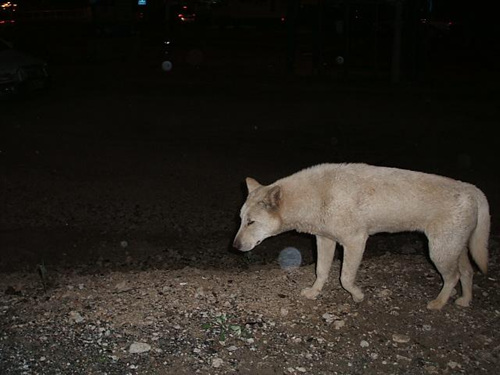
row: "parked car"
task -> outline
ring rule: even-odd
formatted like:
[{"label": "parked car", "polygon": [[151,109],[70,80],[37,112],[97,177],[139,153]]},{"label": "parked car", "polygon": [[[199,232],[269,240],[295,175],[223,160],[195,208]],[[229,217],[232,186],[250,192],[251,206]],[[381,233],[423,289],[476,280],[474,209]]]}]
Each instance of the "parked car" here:
[{"label": "parked car", "polygon": [[0,38],[0,98],[3,98],[31,93],[38,90],[43,89],[48,87],[50,80],[47,63],[46,61],[27,52],[14,48],[12,44],[7,41]]}]

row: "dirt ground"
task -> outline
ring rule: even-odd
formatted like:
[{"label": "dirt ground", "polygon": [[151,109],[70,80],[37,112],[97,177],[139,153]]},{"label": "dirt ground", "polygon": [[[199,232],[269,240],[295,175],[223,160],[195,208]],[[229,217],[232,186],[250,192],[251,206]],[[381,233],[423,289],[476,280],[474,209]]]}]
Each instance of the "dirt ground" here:
[{"label": "dirt ground", "polygon": [[[499,145],[492,131],[498,124],[498,78],[477,70],[470,76],[449,68],[423,84],[388,85],[374,82],[278,76],[269,64],[256,67],[252,74],[223,66],[188,68],[167,75],[150,62],[114,61],[104,63],[55,65],[53,86],[47,93],[25,100],[1,103],[0,122],[0,374],[496,374],[500,361],[500,281],[498,223],[499,179],[494,159]],[[490,199],[492,222],[489,274],[475,273],[473,305],[466,309],[449,302],[442,311],[427,311],[426,304],[438,294],[442,281],[427,257],[425,238],[416,233],[379,234],[370,238],[358,279],[368,298],[359,305],[338,284],[342,248],[338,252],[325,292],[315,302],[301,298],[300,290],[314,282],[314,241],[309,237],[290,232],[267,240],[248,254],[239,253],[230,248],[245,195],[243,180],[249,175],[266,184],[314,163],[357,161],[433,172],[475,183]],[[302,254],[301,268],[283,271],[276,259],[285,246],[296,246]]]}]

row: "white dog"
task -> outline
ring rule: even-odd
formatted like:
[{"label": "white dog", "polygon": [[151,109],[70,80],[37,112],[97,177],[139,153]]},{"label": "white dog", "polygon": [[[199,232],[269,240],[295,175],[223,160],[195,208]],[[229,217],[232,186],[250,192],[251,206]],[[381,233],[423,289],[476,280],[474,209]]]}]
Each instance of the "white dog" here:
[{"label": "white dog", "polygon": [[471,184],[436,175],[394,168],[380,167],[363,164],[322,164],[303,170],[264,187],[252,178],[247,178],[248,197],[241,210],[241,225],[232,245],[242,251],[249,251],[267,238],[291,230],[316,235],[317,249],[316,282],[301,292],[306,298],[315,299],[322,289],[328,277],[337,241],[344,247],[344,255],[341,276],[341,284],[352,296],[355,302],[361,302],[365,295],[355,283],[356,274],[364,252],[366,241],[370,235],[381,232],[422,231],[427,236],[430,256],[445,282],[438,296],[426,306],[430,309],[440,309],[446,304],[455,285],[460,280],[463,294],[454,302],[461,306],[468,306],[472,297],[472,285],[473,269],[469,260],[469,251],[476,264],[483,273],[487,271],[490,222],[489,206],[486,197],[478,188]]}]

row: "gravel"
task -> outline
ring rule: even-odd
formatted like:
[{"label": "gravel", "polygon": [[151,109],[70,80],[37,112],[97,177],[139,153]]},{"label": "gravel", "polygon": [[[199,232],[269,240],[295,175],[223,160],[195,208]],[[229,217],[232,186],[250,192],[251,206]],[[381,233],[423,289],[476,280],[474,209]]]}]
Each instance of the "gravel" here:
[{"label": "gravel", "polygon": [[[151,270],[124,272],[104,270],[89,274],[85,268],[54,272],[52,286],[44,292],[38,273],[12,273],[4,275],[0,283],[0,366],[3,374],[70,374],[93,373],[121,374],[194,373],[226,374],[233,373],[319,374],[374,373],[384,374],[495,373],[499,357],[498,333],[500,316],[497,292],[499,269],[494,262],[490,276],[476,275],[474,304],[468,309],[460,308],[450,302],[441,312],[427,311],[425,302],[439,290],[439,278],[424,255],[385,255],[366,259],[360,271],[360,283],[367,291],[367,301],[355,304],[336,281],[341,261],[334,262],[331,280],[318,300],[312,301],[300,298],[300,289],[314,281],[314,265],[306,265],[291,271],[282,270],[278,264],[234,270],[186,268],[175,270]],[[393,291],[389,297],[383,290]]]}]

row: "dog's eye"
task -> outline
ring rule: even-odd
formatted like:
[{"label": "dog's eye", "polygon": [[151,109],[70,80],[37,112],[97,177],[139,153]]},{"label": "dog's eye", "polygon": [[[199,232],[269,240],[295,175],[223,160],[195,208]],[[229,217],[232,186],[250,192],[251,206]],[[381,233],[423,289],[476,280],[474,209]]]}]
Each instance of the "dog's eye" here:
[{"label": "dog's eye", "polygon": [[253,220],[248,220],[247,222],[247,226],[249,226],[253,224],[254,224],[255,221]]}]

